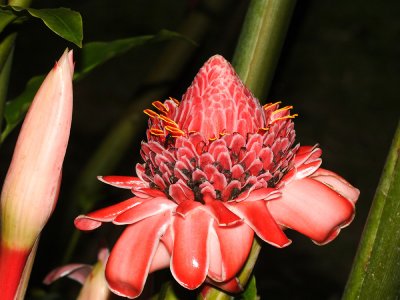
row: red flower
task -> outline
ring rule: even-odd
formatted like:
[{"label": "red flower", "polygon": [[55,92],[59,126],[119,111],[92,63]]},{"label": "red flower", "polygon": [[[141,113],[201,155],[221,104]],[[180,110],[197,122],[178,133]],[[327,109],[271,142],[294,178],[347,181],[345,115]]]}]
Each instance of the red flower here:
[{"label": "red flower", "polygon": [[321,163],[321,150],[317,147],[294,147],[295,133],[289,106],[279,108],[279,103],[269,104],[262,107],[259,102],[243,84],[229,63],[222,56],[214,56],[206,62],[183,97],[181,103],[174,99],[152,103],[156,110],[144,110],[149,117],[148,141],[142,143],[141,154],[145,162],[136,166],[137,177],[108,176],[99,179],[117,187],[131,189],[135,196],[123,202],[77,218],[74,223],[80,230],[91,230],[100,226],[102,222],[112,222],[119,225],[128,225],[112,250],[106,269],[106,275],[110,288],[116,293],[129,297],[137,297],[141,293],[148,273],[169,266],[174,277],[180,284],[189,289],[196,289],[206,280],[229,291],[239,290],[235,277],[247,259],[255,234],[267,243],[277,247],[285,247],[291,243],[283,231],[284,227],[301,231],[319,244],[327,243],[337,235],[341,227],[346,226],[352,220],[354,213],[354,204],[360,192],[336,174],[319,168]]}]

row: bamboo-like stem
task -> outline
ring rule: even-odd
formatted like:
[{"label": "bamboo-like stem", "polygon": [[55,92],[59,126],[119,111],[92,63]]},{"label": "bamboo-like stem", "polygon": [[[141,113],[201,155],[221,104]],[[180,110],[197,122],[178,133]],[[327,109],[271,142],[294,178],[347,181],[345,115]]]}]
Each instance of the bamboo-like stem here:
[{"label": "bamboo-like stem", "polygon": [[250,4],[235,52],[233,59],[233,66],[246,86],[252,91],[254,95],[260,99],[266,96],[272,81],[291,18],[296,2],[295,0],[253,0]]},{"label": "bamboo-like stem", "polygon": [[364,299],[400,299],[400,230],[400,144],[400,124],[399,122],[386,162],[371,208],[347,284],[345,290],[343,297],[344,300]]}]

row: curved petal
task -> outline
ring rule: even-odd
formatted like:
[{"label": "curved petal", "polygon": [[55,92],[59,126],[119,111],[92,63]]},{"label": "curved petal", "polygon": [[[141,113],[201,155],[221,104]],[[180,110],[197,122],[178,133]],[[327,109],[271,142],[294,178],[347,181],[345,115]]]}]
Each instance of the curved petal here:
[{"label": "curved petal", "polygon": [[[231,280],[223,282],[216,282],[208,278],[207,278],[206,282],[217,287],[218,288],[227,292],[230,293],[236,294],[242,292],[244,290],[237,277],[235,277],[231,279]],[[203,297],[203,299],[207,299],[208,295],[207,294],[211,287],[210,286],[206,286],[202,289],[201,294]]]},{"label": "curved petal", "polygon": [[149,198],[162,197],[166,197],[165,193],[159,190],[150,188],[138,188],[132,187],[132,191],[137,197],[144,198]]},{"label": "curved petal", "polygon": [[332,189],[340,194],[354,203],[357,201],[360,194],[359,190],[353,186],[343,178],[337,174],[331,171],[324,169],[320,168],[310,177],[313,179],[323,183],[328,186]]},{"label": "curved petal", "polygon": [[168,210],[172,210],[173,208],[177,206],[174,202],[166,198],[151,198],[153,199],[148,199],[144,201],[139,205],[137,205],[123,212],[114,218],[113,222],[114,224],[121,225],[132,224],[154,215],[163,213]]},{"label": "curved petal", "polygon": [[354,213],[354,204],[350,201],[321,182],[308,178],[293,181],[281,189],[282,195],[280,199],[268,202],[268,207],[272,215],[279,224],[303,233],[319,244],[325,244],[334,238],[339,233],[338,228],[345,226],[352,220]]},{"label": "curved petal", "polygon": [[275,193],[277,189],[271,188],[262,187],[262,188],[255,189],[248,192],[249,193],[244,192],[239,195],[234,201],[239,202],[244,200],[249,201],[265,200],[265,199],[269,197],[271,193]]},{"label": "curved petal", "polygon": [[43,281],[43,283],[48,285],[60,278],[66,276],[82,284],[84,284],[85,281],[87,277],[91,272],[92,270],[92,266],[84,264],[70,264],[60,267],[59,267],[53,270],[47,275]]},{"label": "curved petal", "polygon": [[286,236],[280,227],[272,216],[267,207],[266,203],[280,201],[278,200],[265,201],[263,200],[259,200],[257,201],[245,201],[237,203],[233,203],[229,205],[232,211],[233,211],[244,219],[245,223],[247,223],[261,239],[270,244],[277,247],[284,247],[290,244],[291,242]]},{"label": "curved petal", "polygon": [[77,217],[74,221],[75,226],[79,229],[87,231],[88,230],[92,230],[101,226],[102,222],[111,222],[120,214],[142,203],[145,199],[137,197],[134,197],[129,199],[111,206],[106,207],[102,209],[92,212],[86,215],[81,215]]},{"label": "curved petal", "polygon": [[294,180],[299,180],[303,178],[308,177],[317,171],[322,163],[322,159],[318,158],[317,158],[311,162],[307,163],[305,163],[297,167],[292,168],[288,173],[284,175],[277,186],[279,188],[280,188]]},{"label": "curved petal", "polygon": [[[250,251],[254,237],[254,232],[247,224],[243,223],[234,225],[235,226],[221,227],[214,223],[213,229],[217,237],[216,242],[220,245],[214,245],[212,238],[210,245],[211,256],[219,257],[215,261],[212,257],[210,259],[210,263],[208,276],[216,282],[223,282],[232,279],[241,269],[246,261]],[[221,255],[213,255],[213,249],[219,249]]]},{"label": "curved petal", "polygon": [[141,179],[137,177],[121,176],[98,176],[97,179],[105,183],[116,187],[125,189],[140,188],[148,188],[149,184]]},{"label": "curved petal", "polygon": [[300,146],[298,150],[295,154],[295,156],[293,162],[295,167],[297,167],[305,163],[309,163],[314,161],[317,159],[319,159],[322,154],[322,150],[318,147],[318,143],[317,145],[311,146]]},{"label": "curved petal", "polygon": [[160,238],[167,228],[171,219],[170,213],[164,213],[143,220],[127,227],[118,240],[112,250],[106,266],[106,276],[110,289],[115,293],[122,296],[133,298],[139,296],[143,289],[154,256],[159,245]]},{"label": "curved petal", "polygon": [[157,248],[153,258],[151,264],[149,271],[149,273],[166,268],[170,266],[170,261],[171,255],[167,246],[161,241]]},{"label": "curved petal", "polygon": [[229,210],[221,201],[215,200],[211,200],[206,206],[210,211],[210,212],[218,223],[219,226],[229,226],[237,223],[242,221],[242,219]]},{"label": "curved petal", "polygon": [[200,209],[196,209],[191,213],[186,215],[185,218],[180,215],[176,215],[173,223],[174,239],[174,244],[171,262],[171,271],[175,279],[183,286],[188,289],[194,289],[200,286],[204,281],[207,274],[209,261],[208,248],[209,230],[213,222],[211,216],[205,211]]}]

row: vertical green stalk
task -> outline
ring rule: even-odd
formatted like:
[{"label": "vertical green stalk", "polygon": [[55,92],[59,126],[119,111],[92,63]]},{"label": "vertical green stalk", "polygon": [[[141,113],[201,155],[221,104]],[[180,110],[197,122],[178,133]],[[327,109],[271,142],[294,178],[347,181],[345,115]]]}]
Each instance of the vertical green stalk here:
[{"label": "vertical green stalk", "polygon": [[250,89],[256,97],[261,98],[266,96],[272,81],[279,58],[296,1],[294,0],[253,0],[250,4],[233,58],[233,66],[243,81]]},{"label": "vertical green stalk", "polygon": [[[294,0],[252,0],[248,9],[233,59],[233,65],[236,71],[244,83],[253,93],[258,98],[265,97],[268,93],[276,68],[296,1]],[[258,239],[254,239],[251,251],[248,259],[238,277],[242,286],[246,285],[250,277],[259,253],[261,249],[261,245]],[[232,296],[213,288],[207,291],[206,295],[199,296],[199,299],[216,300],[227,300],[232,299]]]},{"label": "vertical green stalk", "polygon": [[0,130],[1,128],[2,118],[8,90],[8,87],[11,70],[12,63],[14,50],[14,45],[16,37],[16,33],[11,33],[3,39],[0,43]]},{"label": "vertical green stalk", "polygon": [[400,124],[399,122],[387,159],[371,208],[347,284],[344,292],[343,299],[347,300],[360,299],[400,299],[400,293],[400,188]]}]

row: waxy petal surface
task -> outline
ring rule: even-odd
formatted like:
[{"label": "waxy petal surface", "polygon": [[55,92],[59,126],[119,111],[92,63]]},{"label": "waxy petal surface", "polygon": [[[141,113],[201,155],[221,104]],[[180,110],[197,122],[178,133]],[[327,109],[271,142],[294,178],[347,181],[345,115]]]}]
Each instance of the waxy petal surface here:
[{"label": "waxy petal surface", "polygon": [[304,178],[292,182],[281,189],[283,195],[280,199],[268,202],[268,208],[276,221],[283,226],[296,230],[309,237],[319,244],[325,244],[334,238],[339,233],[338,229],[346,225],[352,220],[354,213],[354,204],[350,201],[321,182],[308,178]]},{"label": "waxy petal surface", "polygon": [[208,249],[209,231],[213,221],[208,213],[200,209],[197,209],[184,217],[177,215],[174,220],[173,224],[174,238],[174,244],[171,261],[171,271],[176,280],[183,286],[188,289],[194,289],[200,286],[204,281],[208,272],[209,256]]},{"label": "waxy petal surface", "polygon": [[131,298],[137,297],[141,294],[155,254],[159,244],[161,235],[164,233],[170,221],[170,213],[165,213],[148,218],[127,227],[118,240],[111,252],[106,268],[106,276],[110,289],[115,293],[119,295]]}]

